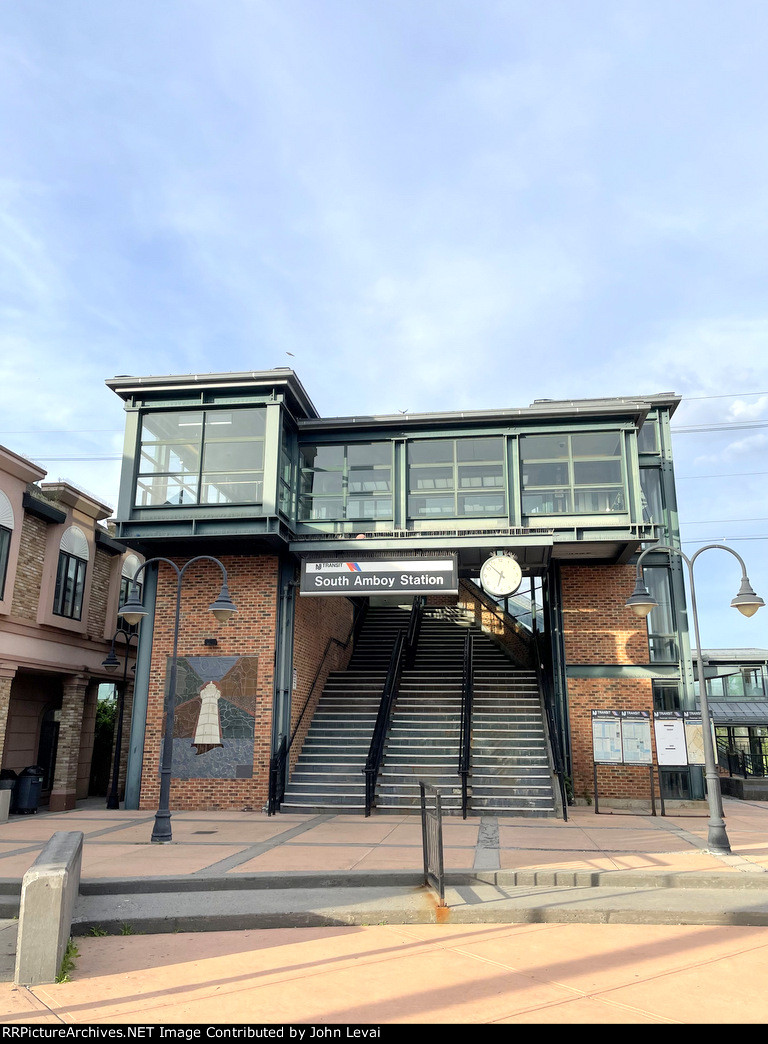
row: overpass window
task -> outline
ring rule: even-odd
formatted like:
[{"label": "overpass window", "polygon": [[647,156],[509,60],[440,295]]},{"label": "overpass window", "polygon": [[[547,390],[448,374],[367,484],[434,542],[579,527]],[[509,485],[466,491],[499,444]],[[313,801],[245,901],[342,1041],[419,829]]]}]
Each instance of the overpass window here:
[{"label": "overpass window", "polygon": [[138,507],[171,506],[190,506],[202,504],[261,503],[263,494],[265,410],[257,408],[233,410],[215,410],[146,414],[143,420],[136,502]]},{"label": "overpass window", "polygon": [[506,514],[504,440],[500,437],[484,438],[417,440],[410,442],[408,449],[408,515],[414,518],[464,517],[491,517]]},{"label": "overpass window", "polygon": [[593,514],[626,511],[621,434],[617,432],[523,436],[520,441],[522,481],[522,510],[524,515],[545,514]]},{"label": "overpass window", "polygon": [[300,469],[299,520],[304,521],[372,521],[392,518],[392,444],[388,441],[379,443],[321,444],[304,445],[300,449]]}]

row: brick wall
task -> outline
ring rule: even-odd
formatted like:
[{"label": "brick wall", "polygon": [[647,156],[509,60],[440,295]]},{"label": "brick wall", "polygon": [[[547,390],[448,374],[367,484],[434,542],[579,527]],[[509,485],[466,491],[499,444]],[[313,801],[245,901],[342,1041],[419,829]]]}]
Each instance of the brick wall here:
[{"label": "brick wall", "polygon": [[[574,566],[561,567],[563,633],[567,665],[622,666],[649,664],[647,623],[624,605],[634,588],[636,570],[634,566]],[[652,682],[648,679],[597,677],[582,679],[570,677],[567,682],[572,751],[573,785],[576,799],[591,796],[594,789],[594,773],[591,716],[591,709],[653,710]],[[650,799],[649,772],[646,767],[626,766],[598,766],[598,792],[600,799],[627,801]]]},{"label": "brick wall", "polygon": [[[172,779],[170,809],[261,809],[267,801],[273,696],[278,570],[276,556],[220,556],[228,574],[230,595],[239,612],[226,624],[220,625],[207,609],[221,590],[222,573],[214,563],[206,561],[195,563],[184,576],[182,590],[181,621],[178,656],[259,656],[254,739],[253,777],[249,779]],[[167,566],[161,565],[159,570],[140,805],[144,809],[156,808],[159,797],[159,765],[164,717],[163,704],[167,657],[172,653],[176,592],[176,574]],[[217,638],[215,649],[204,645],[205,638]]]},{"label": "brick wall", "polygon": [[[297,596],[295,613],[293,659],[298,687],[293,691],[291,707],[291,733],[295,727],[307,700],[313,680],[323,661],[323,655],[331,637],[342,643],[347,642],[353,621],[353,605],[348,599],[340,597],[307,597]],[[333,642],[330,648],[322,670],[313,689],[311,699],[302,717],[291,749],[290,762],[292,768],[298,757],[328,674],[345,668],[351,655],[352,647],[351,641],[345,649]]]},{"label": "brick wall", "polygon": [[12,614],[30,621],[36,621],[37,617],[39,595],[42,583],[47,534],[46,522],[24,513],[19,548],[19,556],[13,593]]},{"label": "brick wall", "polygon": [[108,615],[110,599],[110,582],[112,567],[112,557],[105,552],[97,549],[95,553],[93,562],[89,564],[88,568],[91,572],[90,579],[90,601],[88,615],[87,632],[92,638],[103,639],[104,635],[105,621]]},{"label": "brick wall", "polygon": [[563,629],[567,663],[620,665],[649,663],[649,658],[646,622],[624,605],[634,589],[636,571],[634,566],[563,566],[561,572]]}]

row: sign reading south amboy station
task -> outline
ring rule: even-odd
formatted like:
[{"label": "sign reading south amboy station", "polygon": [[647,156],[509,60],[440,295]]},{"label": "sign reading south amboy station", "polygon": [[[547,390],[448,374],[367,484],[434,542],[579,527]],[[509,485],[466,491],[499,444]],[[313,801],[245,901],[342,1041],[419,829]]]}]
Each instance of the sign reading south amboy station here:
[{"label": "sign reading south amboy station", "polygon": [[332,595],[361,596],[390,593],[404,595],[415,595],[431,593],[454,594],[458,592],[458,573],[456,555],[438,559],[402,559],[398,560],[368,559],[357,561],[303,561],[300,588],[301,595]]}]

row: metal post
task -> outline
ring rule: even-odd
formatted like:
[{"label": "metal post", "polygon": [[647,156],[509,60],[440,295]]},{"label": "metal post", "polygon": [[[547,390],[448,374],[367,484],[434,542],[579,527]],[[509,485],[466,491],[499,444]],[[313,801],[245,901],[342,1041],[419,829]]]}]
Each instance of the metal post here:
[{"label": "metal post", "polygon": [[106,807],[110,810],[119,809],[119,796],[118,789],[123,727],[125,697],[127,685],[128,657],[131,639],[136,636],[138,642],[138,632],[132,633],[120,627],[112,638],[113,650],[115,640],[120,633],[125,637],[125,658],[122,682],[118,696],[118,714],[114,745],[114,753],[112,777]]}]

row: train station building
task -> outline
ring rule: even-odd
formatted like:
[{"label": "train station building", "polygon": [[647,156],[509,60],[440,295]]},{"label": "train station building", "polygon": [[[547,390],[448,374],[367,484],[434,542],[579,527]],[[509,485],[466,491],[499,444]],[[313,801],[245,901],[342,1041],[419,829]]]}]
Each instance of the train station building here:
[{"label": "train station building", "polygon": [[[174,664],[171,808],[388,812],[416,807],[421,779],[438,787],[450,812],[556,816],[568,800],[590,801],[596,786],[603,801],[627,805],[649,799],[649,768],[628,758],[595,764],[594,712],[638,715],[695,710],[681,566],[665,552],[645,556],[643,574],[658,604],[646,621],[625,605],[635,586],[635,556],[657,540],[679,546],[670,422],[680,398],[673,394],[566,401],[538,400],[526,407],[440,413],[321,417],[292,369],[257,372],[153,377],[116,377],[106,383],[125,403],[126,433],[115,537],[147,561],[139,591],[147,614],[141,624],[126,780],[126,807],[156,807],[166,697]],[[702,797],[702,774],[698,765],[657,766],[656,783],[669,800]],[[211,612],[225,574],[235,615],[220,625]]]}]

